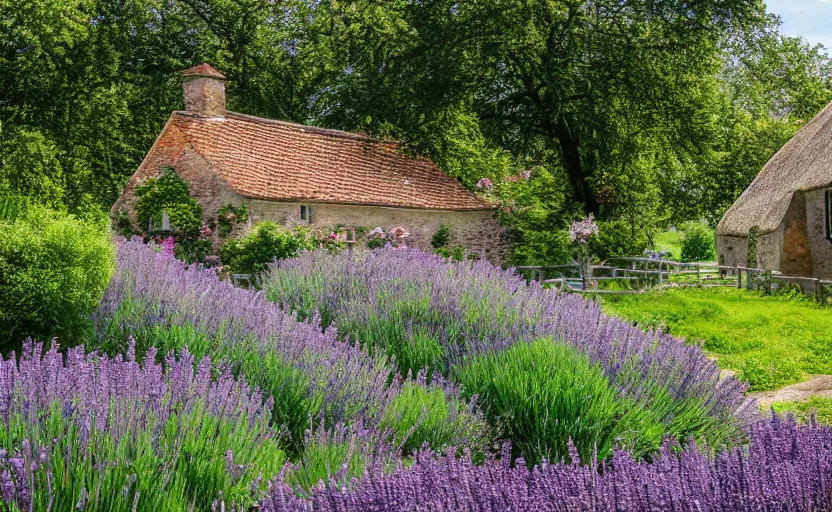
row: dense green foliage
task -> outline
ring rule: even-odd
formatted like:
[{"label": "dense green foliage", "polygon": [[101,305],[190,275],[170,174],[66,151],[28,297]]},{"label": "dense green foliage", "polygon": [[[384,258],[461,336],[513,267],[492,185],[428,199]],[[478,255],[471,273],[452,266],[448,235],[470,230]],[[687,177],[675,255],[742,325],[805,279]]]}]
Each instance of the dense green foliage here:
[{"label": "dense green foliage", "polygon": [[465,408],[458,397],[447,397],[441,388],[430,388],[408,381],[403,385],[402,389],[382,418],[382,427],[394,431],[394,442],[401,447],[403,454],[408,455],[415,450],[422,448],[425,443],[432,447],[456,445],[459,449],[471,449],[475,451],[481,449],[489,439],[491,433],[479,416],[473,415]]},{"label": "dense green foliage", "polygon": [[178,238],[187,237],[197,237],[202,226],[202,207],[190,194],[188,185],[170,168],[166,168],[159,177],[148,178],[137,187],[135,194],[138,199],[135,208],[140,230],[160,229],[162,225],[162,213],[167,212],[170,218],[170,223]]},{"label": "dense green foliage", "polygon": [[[552,263],[569,259],[561,234],[580,211],[592,211],[598,219],[624,225],[639,248],[659,228],[703,217],[713,225],[769,158],[800,126],[832,98],[829,60],[820,49],[778,33],[776,20],[764,14],[761,3],[735,0],[688,3],[595,1],[590,6],[581,0],[481,2],[341,2],[229,0],[30,1],[0,0],[0,192],[35,196],[41,202],[80,211],[109,208],[174,109],[181,108],[181,80],[176,72],[206,60],[227,75],[229,108],[234,111],[404,139],[409,150],[430,156],[444,169],[470,187],[486,176],[496,185],[490,194],[503,205],[503,217],[520,247],[514,254],[517,263]],[[608,254],[636,249],[611,242]]]},{"label": "dense green foliage", "polygon": [[716,254],[715,239],[715,235],[713,230],[699,223],[689,223],[685,228],[681,243],[681,261],[689,262],[696,261],[714,261]]},{"label": "dense green foliage", "polygon": [[591,365],[587,357],[564,345],[544,340],[531,344],[521,343],[497,355],[482,356],[457,370],[456,377],[468,397],[477,395],[491,422],[502,427],[501,436],[512,440],[516,455],[523,454],[529,463],[538,464],[543,458],[554,462],[569,456],[567,441],[572,440],[582,458],[589,457],[597,445],[599,457],[606,457],[616,441],[615,433],[619,417],[623,411],[612,388],[600,369]]},{"label": "dense green foliage", "polygon": [[265,221],[258,224],[243,238],[230,240],[222,247],[220,256],[224,265],[228,266],[233,273],[242,274],[256,274],[265,271],[273,261],[297,256],[302,250],[314,250],[318,244],[308,231],[299,228],[291,231],[272,222]]},{"label": "dense green foliage", "polygon": [[769,390],[804,380],[811,374],[832,374],[832,339],[829,328],[829,311],[808,301],[778,297],[762,297],[744,290],[728,289],[685,289],[646,294],[604,297],[603,304],[608,313],[625,317],[645,328],[659,328],[668,333],[686,338],[692,343],[702,341],[707,352],[717,358],[721,367],[737,372],[738,376],[749,382],[752,390]]},{"label": "dense green foliage", "polygon": [[45,339],[58,335],[64,343],[72,343],[89,322],[88,316],[99,303],[113,271],[114,252],[105,219],[82,220],[72,216],[30,205],[25,212],[15,214],[16,220],[0,221],[0,329],[0,346],[5,351],[20,344],[26,336],[33,336]]},{"label": "dense green foliage", "polygon": [[[538,464],[542,460],[557,461],[569,458],[569,440],[573,443],[581,459],[587,460],[595,455],[602,459],[608,457],[616,446],[627,449],[637,457],[646,456],[658,449],[662,440],[668,435],[685,442],[690,435],[703,441],[719,434],[717,420],[711,418],[693,401],[675,401],[671,395],[660,388],[642,382],[643,393],[652,399],[639,402],[619,396],[600,368],[591,364],[588,357],[563,344],[542,340],[529,344],[520,343],[496,355],[481,356],[458,368],[455,373],[465,396],[477,396],[490,421],[499,426],[501,436],[511,440],[515,456],[523,456],[529,464]],[[668,421],[670,410],[675,413],[675,419]],[[713,437],[713,441],[720,442],[719,437]]]}]

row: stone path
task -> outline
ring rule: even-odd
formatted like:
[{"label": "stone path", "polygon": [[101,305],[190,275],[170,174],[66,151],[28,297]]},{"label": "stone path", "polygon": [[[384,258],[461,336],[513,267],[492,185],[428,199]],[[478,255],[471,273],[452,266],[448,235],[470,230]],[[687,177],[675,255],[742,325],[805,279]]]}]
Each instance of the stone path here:
[{"label": "stone path", "polygon": [[832,398],[832,375],[818,375],[807,381],[783,387],[777,390],[752,393],[748,395],[755,398],[762,407],[767,408],[772,402],[787,401],[799,401],[806,400],[815,396]]}]

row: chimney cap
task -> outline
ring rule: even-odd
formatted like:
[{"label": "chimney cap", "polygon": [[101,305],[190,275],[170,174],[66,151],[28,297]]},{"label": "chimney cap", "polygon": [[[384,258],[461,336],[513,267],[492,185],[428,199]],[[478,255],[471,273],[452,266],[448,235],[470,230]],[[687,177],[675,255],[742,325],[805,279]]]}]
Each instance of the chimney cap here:
[{"label": "chimney cap", "polygon": [[220,80],[226,80],[226,77],[219,72],[207,63],[204,63],[183,71],[182,70],[182,75],[187,78],[202,77],[212,78]]}]

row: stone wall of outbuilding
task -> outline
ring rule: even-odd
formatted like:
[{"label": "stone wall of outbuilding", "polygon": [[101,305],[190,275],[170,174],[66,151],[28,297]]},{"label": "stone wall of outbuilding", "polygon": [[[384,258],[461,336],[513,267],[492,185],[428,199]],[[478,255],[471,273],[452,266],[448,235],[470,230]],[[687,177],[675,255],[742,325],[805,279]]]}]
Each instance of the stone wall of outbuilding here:
[{"label": "stone wall of outbuilding", "polygon": [[[448,224],[451,228],[450,246],[462,245],[469,253],[480,256],[496,264],[504,263],[508,256],[508,247],[505,233],[491,211],[452,211],[426,210],[371,206],[318,203],[296,203],[250,200],[248,203],[252,224],[266,219],[288,226],[305,225],[326,231],[341,226],[355,228],[362,227],[368,230],[380,227],[386,231],[394,227],[403,227],[411,234],[406,245],[432,252],[431,241],[433,236],[442,224]],[[311,206],[313,215],[310,221],[301,221],[300,216],[300,204]],[[354,247],[363,247],[363,243],[359,241]]]},{"label": "stone wall of outbuilding", "polygon": [[827,189],[817,189],[805,193],[805,197],[808,241],[811,250],[813,265],[813,277],[824,279],[832,279],[832,242],[827,237],[825,193]]}]

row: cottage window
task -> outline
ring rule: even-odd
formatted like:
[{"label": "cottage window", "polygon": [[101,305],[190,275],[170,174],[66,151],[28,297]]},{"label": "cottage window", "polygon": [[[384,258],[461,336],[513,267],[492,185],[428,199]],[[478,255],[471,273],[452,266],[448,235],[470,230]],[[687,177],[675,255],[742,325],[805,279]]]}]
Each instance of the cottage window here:
[{"label": "cottage window", "polygon": [[161,215],[161,226],[154,225],[152,216],[149,223],[149,231],[152,233],[167,233],[171,231],[170,217],[167,210],[162,210]]},{"label": "cottage window", "polygon": [[312,207],[309,205],[300,205],[300,220],[310,222],[312,221]]},{"label": "cottage window", "polygon": [[832,242],[832,190],[825,190],[825,208],[826,238]]}]

